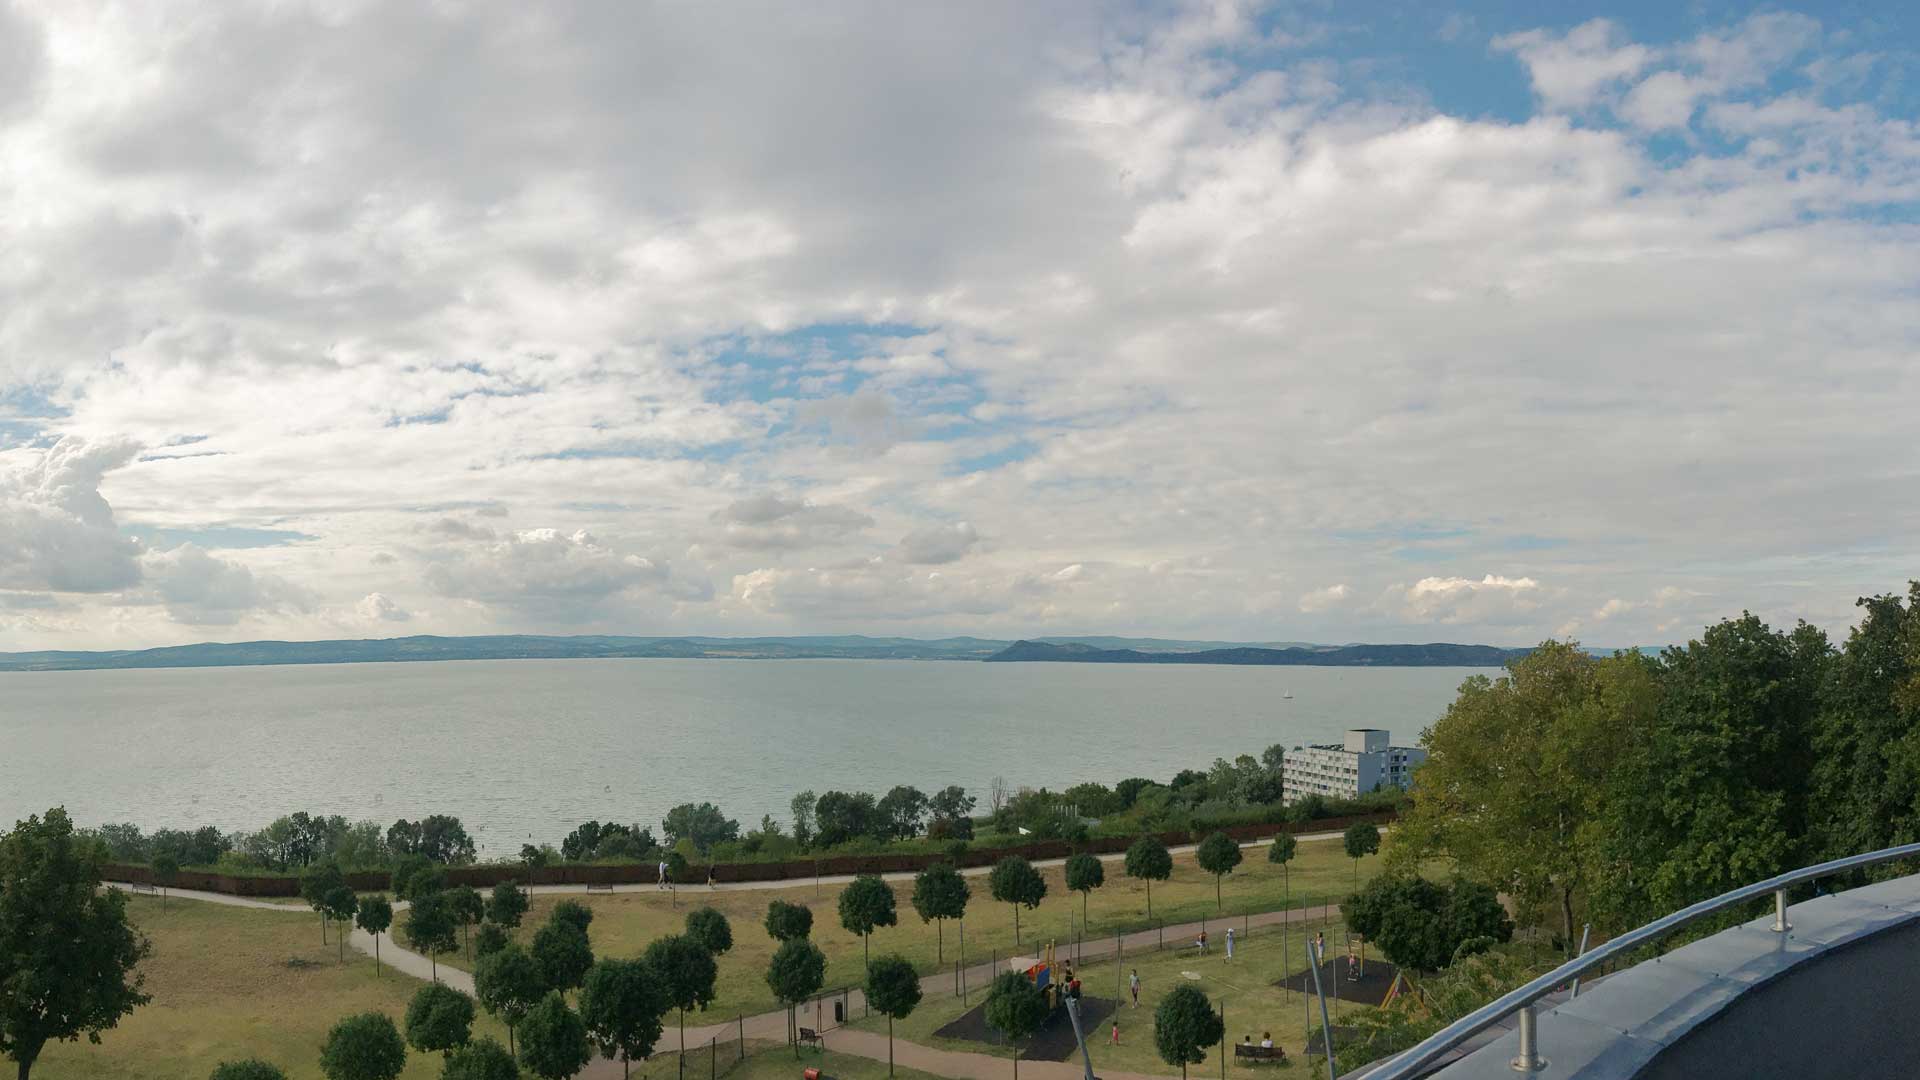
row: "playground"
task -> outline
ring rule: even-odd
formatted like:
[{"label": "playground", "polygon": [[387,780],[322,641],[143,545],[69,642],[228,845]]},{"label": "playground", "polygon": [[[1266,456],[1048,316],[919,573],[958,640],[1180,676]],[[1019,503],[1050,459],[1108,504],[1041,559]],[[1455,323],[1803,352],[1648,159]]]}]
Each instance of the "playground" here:
[{"label": "playground", "polygon": [[[1328,957],[1319,969],[1320,988],[1328,998],[1375,1008],[1383,1004],[1391,992],[1399,974],[1397,967],[1383,959],[1367,959],[1358,967],[1359,977],[1354,976],[1355,966],[1344,956],[1335,956],[1329,942]],[[1308,966],[1279,980],[1275,985],[1287,990],[1308,995],[1316,993],[1313,972]]]},{"label": "playground", "polygon": [[[1117,1001],[1085,996],[1070,964],[1059,960],[1054,944],[1048,944],[1038,956],[1008,958],[1005,969],[1020,973],[1040,991],[1048,1007],[1047,1017],[1022,1048],[1022,1056],[1033,1060],[1065,1061],[1078,1055],[1080,1041],[1065,1002],[1071,997],[1077,1004],[1082,1032],[1088,1038],[1098,1037],[1097,1025],[1115,1012]],[[986,1022],[984,997],[981,1003],[933,1032],[937,1038],[1005,1047],[1008,1042]]]}]

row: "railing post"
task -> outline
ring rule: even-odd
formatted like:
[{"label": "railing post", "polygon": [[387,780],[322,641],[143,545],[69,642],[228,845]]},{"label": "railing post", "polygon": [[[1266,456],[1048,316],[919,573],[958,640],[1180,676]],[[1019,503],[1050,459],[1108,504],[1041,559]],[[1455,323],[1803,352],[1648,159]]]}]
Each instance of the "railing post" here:
[{"label": "railing post", "polygon": [[1537,1053],[1537,1015],[1533,1004],[1529,1003],[1518,1010],[1519,1030],[1519,1053],[1510,1063],[1513,1070],[1521,1072],[1536,1072],[1545,1068],[1546,1062]]},{"label": "railing post", "polygon": [[[1591,926],[1590,922],[1584,926],[1577,956],[1583,956],[1587,949]],[[1581,977],[1577,976],[1572,980],[1569,998],[1577,998],[1580,986]]]},{"label": "railing post", "polygon": [[1787,896],[1784,888],[1774,891],[1775,911],[1774,923],[1771,929],[1777,933],[1785,933],[1791,929],[1791,925],[1787,919]]}]

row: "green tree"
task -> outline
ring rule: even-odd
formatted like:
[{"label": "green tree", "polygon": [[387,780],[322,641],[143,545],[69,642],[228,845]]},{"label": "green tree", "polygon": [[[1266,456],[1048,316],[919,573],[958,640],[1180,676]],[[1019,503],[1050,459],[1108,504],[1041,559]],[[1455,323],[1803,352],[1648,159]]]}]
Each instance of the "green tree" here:
[{"label": "green tree", "polygon": [[332,891],[346,884],[344,876],[337,864],[331,861],[308,865],[300,877],[300,895],[321,918],[323,944],[327,944],[327,928],[330,917],[328,899]]},{"label": "green tree", "polygon": [[1146,882],[1147,906],[1148,919],[1152,919],[1151,896],[1151,885],[1153,881],[1165,881],[1170,878],[1172,870],[1172,858],[1164,844],[1154,837],[1143,835],[1130,846],[1125,856],[1124,869],[1128,876]]},{"label": "green tree", "polygon": [[568,1007],[558,991],[552,991],[533,1007],[521,1022],[519,1056],[521,1063],[536,1076],[548,1080],[564,1080],[575,1075],[588,1064],[592,1057],[587,1028],[581,1016]]},{"label": "green tree", "polygon": [[861,936],[863,943],[863,964],[870,960],[869,943],[871,934],[876,928],[897,926],[896,900],[892,890],[878,875],[859,875],[841,893],[837,904],[841,924],[847,931]]},{"label": "green tree", "polygon": [[912,906],[924,922],[935,921],[937,936],[937,963],[944,964],[944,919],[963,919],[971,894],[971,889],[964,877],[953,864],[944,861],[931,864],[917,874],[911,900]]},{"label": "green tree", "polygon": [[444,867],[431,863],[418,867],[395,885],[395,895],[410,902],[420,900],[443,893],[448,886]]},{"label": "green tree", "polygon": [[518,928],[530,904],[527,893],[512,881],[502,881],[493,886],[487,901],[486,918],[502,927]]},{"label": "green tree", "polygon": [[669,1003],[679,1011],[680,1048],[685,1049],[684,1029],[686,1011],[691,1008],[706,1009],[714,998],[717,969],[713,956],[698,940],[682,935],[670,935],[655,940],[644,950],[643,959],[658,981]]},{"label": "green tree", "polygon": [[505,930],[494,922],[484,922],[474,934],[473,951],[476,958],[484,957],[498,951],[512,940]]},{"label": "green tree", "polygon": [[445,894],[450,913],[460,926],[463,942],[470,950],[471,942],[471,927],[484,919],[486,911],[486,902],[479,892],[470,886],[460,885],[447,888]]},{"label": "green tree", "polygon": [[339,945],[340,961],[344,963],[348,931],[358,912],[358,896],[351,887],[342,884],[328,893],[325,899],[325,914],[339,924],[336,935]]},{"label": "green tree", "polygon": [[1342,905],[1350,928],[1378,946],[1390,961],[1409,970],[1431,972],[1446,968],[1469,942],[1502,943],[1511,939],[1513,929],[1491,888],[1457,878],[1447,887],[1410,873],[1391,873],[1374,879]]},{"label": "green tree", "polygon": [[578,902],[570,900],[563,900],[556,904],[549,915],[549,922],[559,922],[574,926],[584,934],[588,931],[594,916],[592,909]]},{"label": "green tree", "polygon": [[1857,604],[1865,613],[1829,665],[1823,685],[1813,739],[1815,763],[1811,772],[1812,834],[1818,858],[1828,859],[1889,847],[1920,835],[1920,698],[1920,581],[1913,581],[1905,599],[1894,593],[1859,599]]},{"label": "green tree", "polygon": [[393,920],[393,909],[387,898],[380,895],[371,895],[359,899],[354,918],[356,925],[373,937],[376,956],[376,976],[379,972],[380,956],[380,936],[388,930]]},{"label": "green tree", "polygon": [[1161,1059],[1169,1065],[1180,1065],[1184,1079],[1188,1074],[1188,1065],[1204,1062],[1207,1048],[1220,1044],[1225,1034],[1223,1021],[1203,991],[1189,985],[1178,985],[1165,995],[1155,1009],[1155,1047]]},{"label": "green tree", "polygon": [[1364,822],[1355,822],[1346,829],[1343,838],[1344,851],[1353,860],[1354,874],[1354,888],[1358,888],[1358,862],[1362,857],[1377,852],[1380,846],[1380,831],[1376,824]]},{"label": "green tree", "polygon": [[409,945],[429,957],[433,980],[437,982],[437,954],[455,951],[457,947],[456,924],[442,893],[430,893],[413,899],[406,914],[404,929]]},{"label": "green tree", "polygon": [[764,922],[765,930],[772,939],[782,942],[809,937],[813,920],[813,913],[808,907],[777,899],[770,902]]},{"label": "green tree", "polygon": [[222,1062],[211,1072],[209,1080],[287,1080],[285,1072],[276,1066],[259,1059],[246,1059],[232,1062]]},{"label": "green tree", "polygon": [[988,1025],[1008,1041],[1012,1051],[1013,1075],[1017,1079],[1020,1042],[1034,1034],[1046,1017],[1047,1009],[1043,995],[1023,973],[1008,971],[999,974],[990,985],[984,1008],[984,1017]]},{"label": "green tree", "polygon": [[1298,844],[1296,839],[1291,833],[1280,833],[1274,840],[1268,851],[1268,862],[1283,866],[1283,910],[1290,909],[1290,863],[1296,857]]},{"label": "green tree", "polygon": [[410,882],[419,873],[433,869],[432,863],[425,856],[417,854],[399,854],[393,861],[389,869],[389,890],[395,898],[403,901],[411,899]]},{"label": "green tree", "polygon": [[440,1052],[445,1056],[469,1041],[475,1016],[474,1001],[465,994],[439,983],[430,983],[421,987],[411,999],[404,1018],[405,1040],[416,1050],[423,1052]]},{"label": "green tree", "polygon": [[1240,864],[1243,854],[1237,842],[1223,832],[1216,831],[1204,839],[1197,847],[1196,860],[1202,869],[1216,877],[1216,909],[1224,908],[1221,893],[1221,878]]},{"label": "green tree", "polygon": [[477,999],[486,1010],[499,1018],[509,1027],[509,1050],[513,1049],[516,1026],[550,990],[540,966],[528,952],[516,944],[510,944],[497,952],[482,958],[476,965],[473,975]]},{"label": "green tree", "polygon": [[737,821],[725,818],[721,811],[711,803],[703,802],[697,805],[689,803],[679,805],[671,809],[661,824],[669,846],[676,844],[682,839],[690,840],[696,851],[705,856],[716,843],[736,841],[739,837],[739,826]]},{"label": "green tree", "polygon": [[1096,856],[1085,851],[1069,856],[1064,865],[1065,882],[1069,891],[1080,891],[1083,896],[1083,910],[1082,923],[1083,927],[1088,925],[1087,911],[1090,892],[1104,885],[1104,863]]},{"label": "green tree", "polygon": [[787,1008],[788,1038],[798,1058],[798,1047],[795,1012],[797,1005],[819,990],[824,982],[826,959],[820,949],[803,936],[783,940],[771,958],[765,978],[770,989]]},{"label": "green tree", "polygon": [[511,1051],[489,1038],[481,1037],[452,1052],[446,1061],[441,1076],[441,1080],[519,1080],[520,1073]]},{"label": "green tree", "polygon": [[576,922],[560,917],[557,912],[535,933],[529,950],[540,966],[547,984],[550,988],[562,991],[579,987],[595,960],[588,935]]},{"label": "green tree", "polygon": [[630,1075],[631,1060],[648,1058],[663,1033],[663,1016],[670,1005],[665,994],[642,960],[604,959],[596,962],[585,978],[580,995],[580,1013],[589,1036],[606,1056],[619,1058],[623,1064],[623,1075]]},{"label": "green tree", "polygon": [[172,852],[162,851],[154,856],[151,865],[152,874],[155,882],[161,889],[161,904],[164,911],[166,904],[166,890],[171,887],[177,879],[180,869],[178,858]]},{"label": "green tree", "polygon": [[893,1021],[909,1016],[921,1001],[922,993],[919,976],[911,963],[901,955],[892,954],[883,956],[868,965],[864,991],[868,1005],[888,1017],[889,1058],[889,1076],[893,1076]]},{"label": "green tree", "polygon": [[721,912],[709,906],[704,906],[688,913],[685,924],[686,934],[702,943],[714,957],[724,956],[734,946],[729,922]]},{"label": "green tree", "polygon": [[149,1000],[135,967],[148,953],[149,943],[127,923],[125,894],[116,889],[100,890],[99,845],[77,838],[65,809],[53,808],[44,817],[30,816],[0,838],[0,1052],[16,1061],[20,1080],[27,1080],[32,1066],[49,1041],[99,1041],[99,1034]]},{"label": "green tree", "polygon": [[1030,909],[1036,908],[1047,894],[1047,885],[1044,879],[1028,860],[1016,855],[1008,855],[999,860],[991,872],[989,880],[990,894],[996,901],[1008,903],[1013,907],[1015,926],[1015,943],[1017,948],[1020,938],[1020,908],[1024,906]]},{"label": "green tree", "polygon": [[813,791],[808,790],[795,795],[790,802],[794,840],[803,849],[810,846],[814,837],[815,806],[818,799]]},{"label": "green tree", "polygon": [[1558,907],[1564,948],[1572,951],[1575,900],[1587,896],[1608,873],[1601,836],[1612,770],[1651,729],[1659,692],[1650,665],[1633,653],[1599,661],[1571,644],[1549,641],[1509,666],[1509,674],[1497,680],[1475,675],[1466,680],[1446,713],[1421,735],[1430,758],[1418,770],[1410,805],[1387,840],[1388,866],[1408,871],[1427,856],[1449,856],[1470,876],[1512,896],[1528,913]]},{"label": "green tree", "polygon": [[331,1028],[322,1049],[320,1064],[321,1072],[330,1080],[396,1080],[405,1067],[406,1047],[392,1019],[384,1013],[370,1012],[344,1018]]}]

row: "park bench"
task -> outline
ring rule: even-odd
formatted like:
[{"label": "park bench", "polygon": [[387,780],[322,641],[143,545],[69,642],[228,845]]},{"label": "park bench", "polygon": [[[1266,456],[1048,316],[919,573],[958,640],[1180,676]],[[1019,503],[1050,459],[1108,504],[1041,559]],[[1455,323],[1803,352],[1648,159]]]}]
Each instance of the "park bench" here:
[{"label": "park bench", "polygon": [[810,1045],[823,1051],[824,1047],[823,1039],[819,1032],[814,1029],[802,1026],[798,1030],[798,1039],[800,1043]]},{"label": "park bench", "polygon": [[156,892],[155,886],[149,883],[135,882],[130,883],[132,891],[137,893],[152,894]]},{"label": "park bench", "polygon": [[611,894],[615,891],[612,883],[608,882],[590,883],[586,885],[585,891],[590,894],[598,892],[601,893]]},{"label": "park bench", "polygon": [[1242,1043],[1234,1045],[1235,1059],[1247,1059],[1250,1063],[1264,1061],[1285,1061],[1285,1055],[1284,1050],[1278,1046],[1268,1047]]}]

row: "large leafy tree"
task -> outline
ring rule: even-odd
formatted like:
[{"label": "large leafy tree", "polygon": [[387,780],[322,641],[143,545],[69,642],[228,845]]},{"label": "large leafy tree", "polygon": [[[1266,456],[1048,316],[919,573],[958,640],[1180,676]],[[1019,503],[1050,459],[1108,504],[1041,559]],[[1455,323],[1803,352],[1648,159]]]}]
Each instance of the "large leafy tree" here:
[{"label": "large leafy tree", "polygon": [[384,1013],[370,1012],[345,1018],[331,1028],[322,1049],[320,1064],[321,1072],[330,1080],[396,1080],[405,1067],[406,1046],[392,1019]]},{"label": "large leafy tree", "polygon": [[1815,734],[1812,776],[1813,835],[1818,857],[1831,858],[1879,849],[1920,837],[1920,581],[1914,581],[1905,599],[1894,593],[1858,600],[1865,614],[1834,657],[1823,688]]},{"label": "large leafy tree", "polygon": [[552,991],[535,1005],[521,1022],[518,1054],[522,1065],[541,1080],[564,1080],[575,1075],[588,1064],[592,1056],[586,1024],[579,1014],[568,1007],[558,991]]},{"label": "large leafy tree", "polygon": [[1021,907],[1037,908],[1047,893],[1047,883],[1027,858],[1009,854],[998,861],[989,877],[990,894],[997,901],[1010,904],[1013,908],[1015,927],[1015,946],[1019,945]]},{"label": "large leafy tree", "polygon": [[740,837],[738,821],[726,818],[713,803],[703,802],[699,804],[687,803],[676,806],[670,810],[661,824],[669,846],[683,839],[689,840],[697,851],[705,855],[715,843],[735,841]]},{"label": "large leafy tree", "polygon": [[1708,627],[1700,638],[1664,652],[1655,670],[1662,691],[1653,725],[1617,762],[1604,837],[1609,864],[1623,869],[1609,878],[1599,906],[1604,922],[1638,922],[1808,862],[1808,775],[1814,770],[1813,737],[1820,686],[1832,652],[1824,633],[1803,623],[1790,634],[1774,631],[1752,614]]},{"label": "large leafy tree", "polygon": [[1069,856],[1064,865],[1065,884],[1068,890],[1081,892],[1083,897],[1082,926],[1086,927],[1088,920],[1087,915],[1090,892],[1104,884],[1104,863],[1096,856],[1085,851]]},{"label": "large leafy tree", "polygon": [[921,1001],[922,993],[919,976],[910,962],[900,955],[884,955],[868,964],[864,992],[868,1006],[888,1017],[889,1076],[893,1076],[893,1021],[909,1016]]},{"label": "large leafy tree", "polygon": [[1411,970],[1433,972],[1446,967],[1465,951],[1473,951],[1510,940],[1513,928],[1491,887],[1457,878],[1447,887],[1415,875],[1394,873],[1376,878],[1342,905],[1350,927],[1376,944],[1391,962]]},{"label": "large leafy tree", "polygon": [[594,918],[594,911],[585,905],[573,900],[563,900],[556,904],[549,915],[549,921],[565,923],[578,929],[583,933],[587,932]]},{"label": "large leafy tree", "polygon": [[496,952],[481,958],[473,973],[476,995],[480,1004],[508,1026],[509,1050],[513,1049],[516,1027],[527,1014],[549,991],[541,966],[531,955],[517,944],[510,944]]},{"label": "large leafy tree", "polygon": [[581,1016],[590,1037],[606,1056],[620,1058],[624,1075],[629,1075],[632,1060],[649,1058],[663,1031],[662,1020],[670,1002],[642,960],[603,959],[594,964],[583,984],[579,1000]]},{"label": "large leafy tree", "polygon": [[784,940],[771,958],[765,978],[775,997],[787,1007],[788,1037],[797,1058],[798,1052],[795,1012],[797,1005],[819,990],[824,982],[826,958],[819,948],[803,936]]},{"label": "large leafy tree", "polygon": [[1012,1050],[1013,1076],[1017,1080],[1020,1042],[1036,1032],[1047,1014],[1045,999],[1038,989],[1023,973],[1008,971],[999,974],[990,985],[984,1008],[984,1018],[989,1026],[1006,1038]]},{"label": "large leafy tree", "polygon": [[99,847],[77,837],[64,808],[18,822],[0,841],[0,1051],[15,1061],[20,1080],[26,1080],[47,1042],[87,1040],[98,1043],[99,1035],[149,999],[135,970],[150,946],[127,922],[124,893],[100,889]]},{"label": "large leafy tree", "polygon": [[456,923],[442,893],[430,893],[412,900],[406,915],[404,929],[409,945],[429,957],[433,981],[437,981],[437,955],[452,952],[458,947]]},{"label": "large leafy tree", "polygon": [[924,922],[931,921],[936,923],[937,963],[944,964],[944,920],[950,918],[958,920],[963,918],[971,895],[971,890],[963,875],[949,862],[932,863],[917,874],[911,900],[912,906]]},{"label": "large leafy tree", "polygon": [[463,944],[471,948],[471,927],[484,919],[487,904],[481,894],[471,886],[459,885],[446,889],[445,896],[450,913],[460,926]]},{"label": "large leafy tree", "polygon": [[1216,908],[1222,908],[1221,879],[1240,864],[1243,854],[1237,842],[1223,832],[1216,831],[1204,839],[1197,847],[1196,860],[1201,868],[1216,877]]},{"label": "large leafy tree", "polygon": [[1659,693],[1651,667],[1634,654],[1596,660],[1573,644],[1549,641],[1509,666],[1509,674],[1496,680],[1477,675],[1466,680],[1444,715],[1421,736],[1430,758],[1418,771],[1411,805],[1387,840],[1391,864],[1406,869],[1425,856],[1448,855],[1470,876],[1514,897],[1531,912],[1557,907],[1565,946],[1572,950],[1575,900],[1588,895],[1605,871],[1598,841],[1613,766],[1649,731]]},{"label": "large leafy tree", "polygon": [[481,1037],[454,1051],[445,1062],[440,1080],[519,1080],[521,1074],[511,1051],[489,1038]]},{"label": "large leafy tree", "polygon": [[446,815],[430,815],[417,822],[400,819],[387,830],[388,847],[397,854],[422,856],[436,864],[463,865],[472,862],[476,853],[475,845],[458,818]]},{"label": "large leafy tree", "polygon": [[814,912],[806,906],[775,899],[769,903],[763,926],[769,936],[775,940],[783,942],[809,937],[812,925]]},{"label": "large leafy tree", "polygon": [[1151,899],[1151,885],[1153,881],[1165,881],[1170,877],[1172,869],[1172,857],[1164,844],[1154,837],[1143,835],[1130,846],[1125,856],[1124,867],[1127,876],[1146,881],[1147,915],[1150,920],[1152,916]]},{"label": "large leafy tree", "polygon": [[500,881],[492,889],[487,900],[485,918],[504,927],[514,928],[519,926],[530,905],[527,893],[512,881]]},{"label": "large leafy tree", "polygon": [[430,983],[421,987],[413,996],[405,1013],[404,1026],[406,1041],[416,1050],[423,1052],[439,1052],[446,1056],[469,1041],[475,1014],[474,1000],[464,994],[440,983]]},{"label": "large leafy tree", "polygon": [[643,955],[644,961],[657,980],[667,999],[679,1012],[680,1047],[684,1051],[685,1016],[688,1009],[697,1008],[704,1010],[714,998],[717,969],[713,956],[699,940],[683,935],[670,935],[650,942]]},{"label": "large leafy tree", "polygon": [[535,933],[530,946],[531,954],[540,966],[546,983],[551,988],[562,991],[579,987],[593,964],[594,957],[588,935],[576,922],[559,917],[557,913]]},{"label": "large leafy tree", "polygon": [[891,839],[907,839],[918,835],[929,810],[929,801],[926,795],[913,786],[893,787],[875,806],[881,826]]},{"label": "large leafy tree", "polygon": [[1164,996],[1155,1010],[1155,1046],[1159,1055],[1168,1065],[1180,1065],[1183,1078],[1187,1076],[1189,1065],[1204,1062],[1207,1048],[1219,1044],[1225,1035],[1223,1021],[1205,994],[1195,987],[1183,984],[1175,987]]},{"label": "large leafy tree", "polygon": [[870,935],[876,928],[897,926],[896,900],[892,889],[878,875],[860,875],[844,888],[839,898],[838,909],[841,924],[847,931],[861,936],[863,943],[863,964],[870,962]]}]

